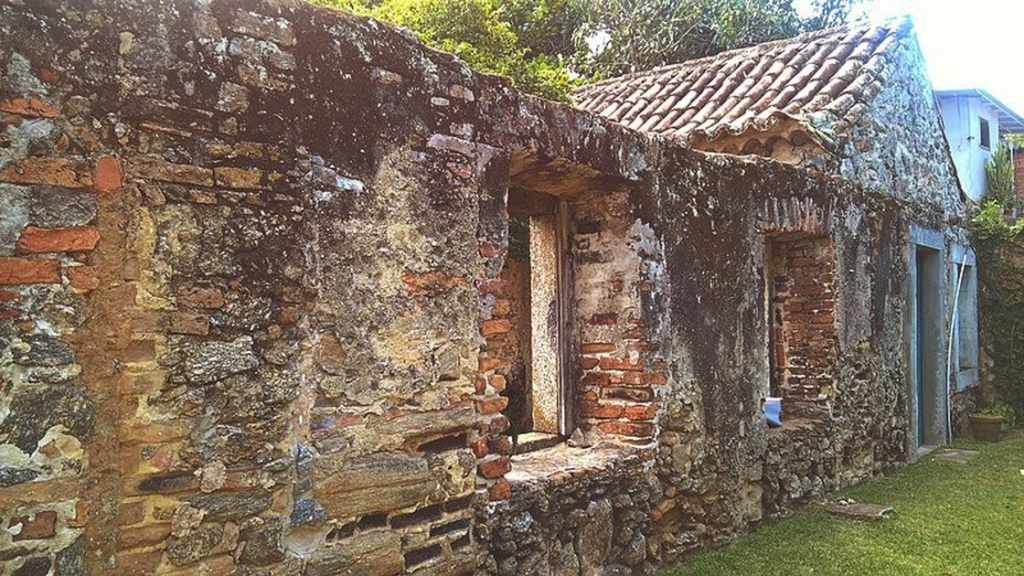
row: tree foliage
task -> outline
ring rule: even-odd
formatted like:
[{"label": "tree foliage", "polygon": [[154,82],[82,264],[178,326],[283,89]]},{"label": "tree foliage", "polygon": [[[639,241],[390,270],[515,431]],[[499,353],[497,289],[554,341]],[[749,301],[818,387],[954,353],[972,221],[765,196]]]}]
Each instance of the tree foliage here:
[{"label": "tree foliage", "polygon": [[454,53],[480,71],[508,76],[521,90],[548,98],[565,101],[569,90],[585,82],[717,53],[844,22],[858,0],[812,0],[813,14],[803,18],[788,0],[315,0],[322,4],[370,16],[410,28],[430,46]]},{"label": "tree foliage", "polygon": [[979,287],[979,318],[983,344],[992,361],[990,371],[992,386],[999,400],[1009,403],[1018,415],[1024,408],[1024,298],[1024,221],[1014,222],[1006,218],[1006,207],[995,200],[989,199],[972,215],[969,222],[972,244],[977,256]]}]

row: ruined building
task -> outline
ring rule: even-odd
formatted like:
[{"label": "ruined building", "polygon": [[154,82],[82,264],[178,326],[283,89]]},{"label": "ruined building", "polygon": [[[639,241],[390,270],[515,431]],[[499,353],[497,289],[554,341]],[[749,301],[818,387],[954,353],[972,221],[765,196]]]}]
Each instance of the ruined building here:
[{"label": "ruined building", "polygon": [[[476,74],[454,57],[427,49],[408,32],[294,0],[127,1],[5,2],[0,7],[0,568],[4,574],[647,574],[704,546],[722,543],[768,515],[912,460],[921,445],[944,443],[978,367],[971,332],[970,257],[962,228],[963,204],[913,34],[906,26],[833,30],[600,84],[577,95],[585,111],[518,94],[505,79]],[[784,427],[768,429],[761,406],[766,396],[782,397]]]}]

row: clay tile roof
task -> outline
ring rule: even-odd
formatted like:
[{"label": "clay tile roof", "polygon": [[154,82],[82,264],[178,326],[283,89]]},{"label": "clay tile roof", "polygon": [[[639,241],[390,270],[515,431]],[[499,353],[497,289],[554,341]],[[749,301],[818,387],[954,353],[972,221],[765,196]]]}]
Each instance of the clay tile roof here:
[{"label": "clay tile roof", "polygon": [[575,105],[637,130],[669,135],[691,140],[697,136],[708,142],[725,135],[738,135],[751,130],[768,130],[782,120],[794,120],[817,133],[821,119],[829,119],[834,127],[853,126],[856,115],[863,112],[867,102],[880,90],[886,66],[893,58],[887,54],[913,29],[909,19],[901,18],[881,24],[858,23],[804,34],[795,37],[610,79],[577,89],[572,95]]}]

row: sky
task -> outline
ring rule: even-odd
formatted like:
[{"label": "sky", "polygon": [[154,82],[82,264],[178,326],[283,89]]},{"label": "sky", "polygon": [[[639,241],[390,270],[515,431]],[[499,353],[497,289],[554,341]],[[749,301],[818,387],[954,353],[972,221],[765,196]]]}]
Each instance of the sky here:
[{"label": "sky", "polygon": [[[912,17],[925,58],[935,89],[981,88],[986,90],[1016,112],[1024,116],[1024,11],[1024,0],[864,0],[862,8],[872,20],[908,14]],[[794,6],[806,5],[811,0],[794,0]]]}]

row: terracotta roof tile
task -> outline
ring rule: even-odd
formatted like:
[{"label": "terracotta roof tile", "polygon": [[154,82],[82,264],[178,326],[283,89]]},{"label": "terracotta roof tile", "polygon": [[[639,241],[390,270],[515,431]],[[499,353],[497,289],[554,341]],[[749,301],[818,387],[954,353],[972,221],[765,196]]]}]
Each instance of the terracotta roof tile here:
[{"label": "terracotta roof tile", "polygon": [[665,134],[690,139],[697,135],[708,141],[727,134],[737,135],[750,130],[767,130],[785,118],[806,122],[814,113],[826,113],[834,118],[837,126],[851,126],[868,101],[880,90],[890,58],[886,55],[900,40],[910,34],[911,26],[909,19],[900,19],[879,25],[855,24],[805,34],[791,38],[614,78],[580,88],[572,94],[576,105],[637,130]]}]

